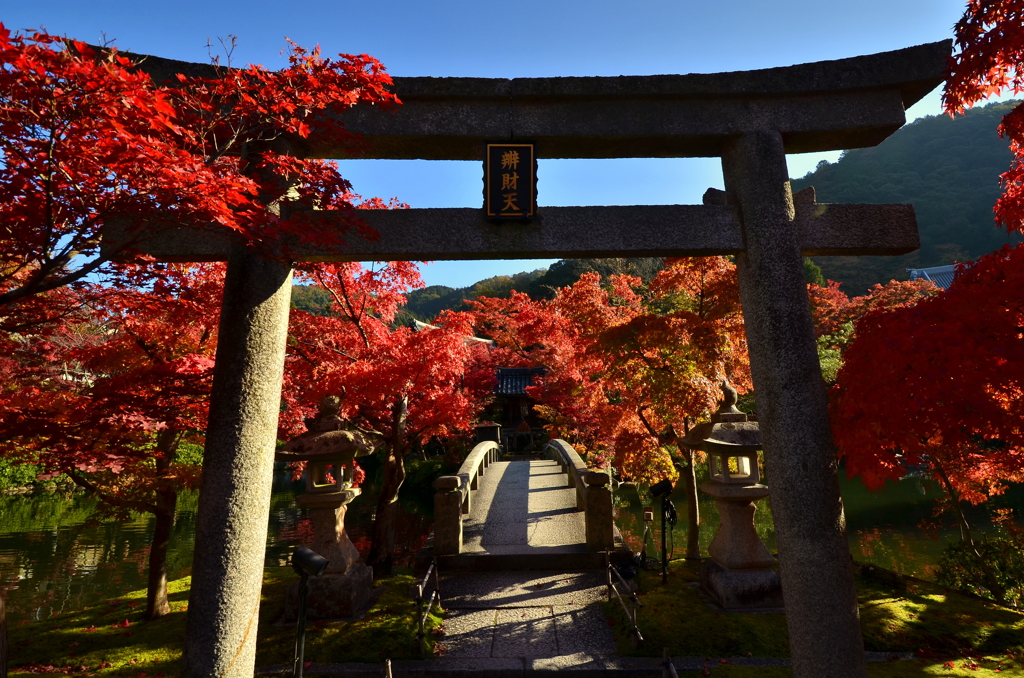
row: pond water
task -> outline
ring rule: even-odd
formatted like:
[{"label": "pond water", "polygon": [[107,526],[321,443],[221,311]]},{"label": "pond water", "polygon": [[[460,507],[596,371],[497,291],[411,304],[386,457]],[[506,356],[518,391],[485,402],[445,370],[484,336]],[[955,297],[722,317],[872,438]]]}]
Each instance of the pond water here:
[{"label": "pond water", "polygon": [[[0,590],[6,599],[10,621],[15,624],[89,606],[126,592],[145,588],[149,539],[154,525],[148,515],[127,522],[88,523],[96,500],[86,495],[53,493],[30,496],[0,496]],[[842,481],[851,549],[854,558],[918,577],[934,578],[936,561],[944,545],[960,535],[952,527],[940,533],[938,541],[925,536],[917,526],[922,518],[929,518],[937,491],[929,481],[906,480],[888,485],[881,493],[869,493],[859,481]],[[275,482],[267,543],[267,565],[285,565],[293,548],[307,540],[312,528],[294,499],[301,491],[301,483],[293,483],[282,473]],[[422,546],[431,527],[432,498],[429,480],[420,479],[403,491],[398,529],[398,562],[408,562]],[[180,496],[169,558],[169,575],[173,579],[189,574],[195,531],[196,492]],[[370,483],[364,487],[365,494],[350,505],[346,524],[353,542],[364,553],[368,550],[377,488]],[[617,523],[630,547],[639,551],[643,534],[642,509],[635,490],[624,488],[616,493]],[[719,522],[712,499],[701,496],[701,551],[705,553]],[[686,552],[686,499],[678,489],[672,497],[678,508],[679,521],[673,533],[677,558]],[[756,514],[758,532],[774,553],[775,545],[767,499]],[[998,506],[1014,507],[1018,515],[1024,515],[1024,488],[1019,487],[994,501]],[[660,520],[647,553],[659,558]],[[973,517],[982,526],[985,517],[978,511]]]},{"label": "pond water", "polygon": [[[97,499],[87,495],[56,492],[33,495],[0,496],[0,591],[4,597],[10,624],[44,618],[101,602],[129,591],[144,589],[147,584],[148,550],[153,528],[153,517],[145,514],[127,522],[88,523]],[[308,541],[313,528],[294,498],[303,491],[303,484],[291,482],[286,472],[277,475],[271,502],[266,561],[268,565],[286,565],[294,547]],[[197,491],[180,494],[168,557],[169,579],[174,579],[189,575],[194,544]],[[409,492],[402,502],[396,537],[398,563],[407,562],[422,547],[431,526],[431,517],[425,510],[423,493]],[[365,554],[369,547],[377,487],[366,485],[363,490],[368,496],[357,498],[350,506],[345,522],[354,543]]]},{"label": "pond water", "polygon": [[[942,494],[936,483],[927,479],[908,478],[897,482],[888,482],[881,491],[870,492],[859,479],[848,479],[841,471],[840,488],[843,497],[850,551],[855,560],[871,563],[904,574],[934,581],[939,558],[946,545],[961,538],[959,529],[948,515],[935,520],[942,526],[935,535],[927,535],[919,527],[923,520],[932,518],[935,502]],[[644,532],[642,503],[634,488],[626,487],[616,493],[617,523],[626,543],[635,551],[641,550]],[[713,498],[699,491],[700,552],[705,555],[719,524],[719,516]],[[675,547],[669,542],[669,557],[685,556],[688,519],[685,492],[677,487],[670,497],[677,508],[678,522],[671,534]],[[772,553],[777,552],[770,510],[770,499],[756,503],[755,523],[758,533]],[[1024,486],[1015,486],[1004,495],[991,499],[989,508],[1013,508],[1017,517],[1024,516]],[[646,549],[650,557],[660,558],[661,519],[660,508],[656,503],[653,529]],[[982,531],[991,529],[987,509],[969,507],[966,512],[971,523]],[[698,486],[708,478],[698,478]]]}]

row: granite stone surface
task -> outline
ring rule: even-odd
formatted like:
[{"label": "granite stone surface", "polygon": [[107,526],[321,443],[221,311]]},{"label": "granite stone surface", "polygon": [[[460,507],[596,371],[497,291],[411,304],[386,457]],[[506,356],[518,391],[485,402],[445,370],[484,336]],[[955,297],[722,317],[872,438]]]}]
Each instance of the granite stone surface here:
[{"label": "granite stone surface", "polygon": [[577,511],[575,489],[567,487],[566,476],[554,461],[531,461],[493,462],[480,480],[479,489],[472,495],[472,510],[463,520],[463,554],[538,553],[553,550],[586,551],[585,514]]},{"label": "granite stone surface", "polygon": [[615,641],[599,603],[605,599],[605,590],[600,574],[593,572],[532,572],[510,571],[447,576],[442,580],[442,588],[446,612],[444,637],[439,642],[445,657],[461,658],[480,657],[536,659],[553,669],[557,667],[597,666],[595,657],[614,655]]},{"label": "granite stone surface", "polygon": [[255,659],[255,635],[247,632],[259,609],[266,547],[267,530],[291,288],[291,268],[286,264],[264,260],[239,245],[234,248],[228,265],[212,389],[199,502],[196,518],[196,547],[193,558],[188,624],[183,651],[182,674],[190,677],[216,675],[231,678],[251,677]]},{"label": "granite stone surface", "polygon": [[758,415],[779,556],[779,565],[795,676],[828,676],[836,678],[863,678],[866,674],[862,635],[837,474],[837,463],[829,422],[825,385],[821,375],[805,282],[783,140],[777,131],[764,131],[741,136],[728,147],[723,159],[723,173],[729,198],[738,205],[747,247],[737,258],[737,271],[749,350],[752,381],[758,397]]}]

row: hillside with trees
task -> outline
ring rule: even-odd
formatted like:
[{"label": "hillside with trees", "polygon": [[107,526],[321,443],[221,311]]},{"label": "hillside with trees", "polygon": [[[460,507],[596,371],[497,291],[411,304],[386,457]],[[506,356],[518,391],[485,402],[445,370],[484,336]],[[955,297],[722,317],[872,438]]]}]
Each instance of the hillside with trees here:
[{"label": "hillside with trees", "polygon": [[626,274],[639,276],[646,284],[663,268],[663,258],[607,258],[603,259],[565,259],[557,261],[549,269],[538,269],[509,276],[497,276],[480,281],[471,286],[463,288],[454,288],[438,285],[412,291],[408,295],[408,304],[401,312],[400,316],[428,322],[443,310],[467,310],[468,306],[463,301],[484,297],[507,299],[513,290],[527,294],[533,300],[553,299],[559,289],[575,284],[585,273],[597,273],[605,284],[612,275]]},{"label": "hillside with trees", "polygon": [[1016,102],[1004,102],[968,110],[964,116],[952,118],[946,115],[924,117],[906,125],[877,147],[846,151],[835,164],[822,161],[814,171],[792,182],[794,192],[809,186],[815,187],[818,203],[910,203],[915,206],[921,237],[921,250],[899,257],[814,257],[826,278],[839,281],[848,294],[864,294],[872,284],[907,279],[906,268],[920,268],[972,260],[1015,240],[994,224],[993,205],[1002,193],[998,177],[1007,170],[1011,157],[1007,140],[1000,138],[996,131],[1002,117],[1012,109]]}]

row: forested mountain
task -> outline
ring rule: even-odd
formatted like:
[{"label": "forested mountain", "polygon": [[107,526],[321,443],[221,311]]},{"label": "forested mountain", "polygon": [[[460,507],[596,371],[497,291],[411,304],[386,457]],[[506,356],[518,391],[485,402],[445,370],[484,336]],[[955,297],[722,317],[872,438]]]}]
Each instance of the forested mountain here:
[{"label": "forested mountain", "polygon": [[928,267],[974,259],[1009,242],[1005,232],[994,225],[992,208],[1001,191],[998,177],[1008,169],[1011,157],[1006,140],[1000,139],[996,131],[1002,116],[1010,111],[1015,101],[971,109],[964,117],[952,118],[944,115],[921,118],[905,126],[877,147],[846,151],[836,163],[821,162],[815,171],[793,181],[793,192],[814,185],[819,203],[910,203],[915,206],[922,243],[920,251],[897,257],[814,257],[826,278],[842,282],[846,293],[861,294],[872,284],[907,278],[906,268]]},{"label": "forested mountain", "polygon": [[646,283],[661,269],[663,262],[662,258],[611,258],[607,259],[583,259],[559,260],[548,269],[540,269],[511,276],[497,276],[483,280],[469,287],[455,289],[444,286],[432,286],[411,292],[408,296],[408,303],[403,312],[419,320],[429,322],[443,309],[466,310],[463,300],[476,298],[480,296],[507,298],[513,289],[527,294],[534,299],[552,298],[556,289],[575,283],[585,272],[598,272],[604,279],[614,274],[627,273],[641,277]]}]

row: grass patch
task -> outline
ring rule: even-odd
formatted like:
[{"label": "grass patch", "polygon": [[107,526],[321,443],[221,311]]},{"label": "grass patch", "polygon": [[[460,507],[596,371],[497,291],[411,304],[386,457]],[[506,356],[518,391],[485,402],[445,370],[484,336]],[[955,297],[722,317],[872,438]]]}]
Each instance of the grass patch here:
[{"label": "grass patch", "polygon": [[638,649],[633,649],[627,620],[617,599],[604,603],[605,612],[614,625],[619,654],[635,656],[660,656],[666,646],[672,656],[723,657],[751,654],[762,657],[789,657],[789,642],[783,615],[762,614],[750,615],[720,614],[710,609],[701,599],[696,588],[688,584],[699,581],[697,565],[685,560],[676,560],[669,563],[668,583],[662,585],[660,571],[646,571],[642,573],[640,597],[643,607],[638,610],[637,624],[646,641]]},{"label": "grass patch", "polygon": [[[353,662],[379,663],[386,659],[421,659],[414,627],[417,606],[408,593],[415,580],[411,574],[397,574],[379,581],[388,587],[362,620],[355,622],[310,622],[307,626],[305,645],[305,660],[317,663]],[[275,625],[270,623],[280,618],[283,611],[285,590],[297,580],[290,568],[273,568],[283,572],[265,575],[261,612],[260,633],[257,646],[257,666],[291,664],[294,655],[295,625]],[[428,619],[428,631],[441,624],[442,620],[435,607]],[[433,650],[434,634],[427,632],[429,651]]]},{"label": "grass patch", "polygon": [[[870,678],[936,678],[943,677],[1002,678],[1009,676],[1018,677],[1024,674],[1019,667],[1011,667],[1004,661],[1000,664],[995,661],[979,660],[949,662],[950,666],[941,661],[915,659],[907,661],[873,662],[868,664],[868,674]],[[717,659],[708,664],[711,676],[715,678],[793,678],[793,673],[789,667],[751,667],[717,663]]]},{"label": "grass patch", "polygon": [[[44,620],[28,622],[9,629],[9,676],[47,673],[158,678],[179,675],[190,581],[187,577],[168,584],[172,613],[155,621],[144,621],[145,591],[136,591],[95,606]],[[379,585],[388,587],[361,621],[328,623],[310,622],[307,627],[305,659],[317,663],[350,661],[361,662],[380,662],[384,657],[382,648],[387,648],[387,658],[410,659],[420,657],[414,629],[415,604],[408,596],[414,578],[408,574],[399,574],[380,580]],[[283,611],[285,591],[298,579],[290,568],[267,568],[265,572],[257,644],[257,665],[290,664],[294,657],[295,625],[275,625]],[[436,614],[427,619],[430,627],[440,624],[441,618]],[[428,633],[428,642],[433,646],[433,635]]]},{"label": "grass patch", "polygon": [[[881,678],[914,678],[920,676],[1024,676],[1024,614],[926,582],[902,577],[883,570],[857,568],[856,579],[866,649],[883,652],[916,652],[917,660],[870,663],[868,675]],[[603,603],[605,612],[616,634],[619,654],[638,656],[660,656],[666,646],[672,656],[710,657],[708,665],[714,675],[734,678],[792,676],[790,668],[753,668],[720,663],[720,658],[742,656],[789,657],[789,646],[784,614],[720,614],[710,608],[691,584],[699,581],[697,565],[681,560],[670,563],[668,584],[662,585],[659,572],[643,572],[640,597],[644,607],[638,611],[638,624],[646,642],[634,650],[626,619],[617,601]]]}]

